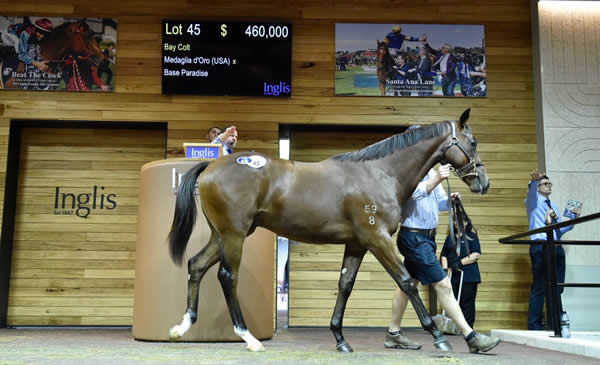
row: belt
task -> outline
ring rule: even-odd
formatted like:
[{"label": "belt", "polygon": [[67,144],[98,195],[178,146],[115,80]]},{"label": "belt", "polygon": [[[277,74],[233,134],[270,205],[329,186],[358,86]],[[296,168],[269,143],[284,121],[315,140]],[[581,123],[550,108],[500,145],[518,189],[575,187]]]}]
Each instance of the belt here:
[{"label": "belt", "polygon": [[433,238],[435,238],[436,233],[436,229],[423,229],[406,227],[402,226],[400,230],[400,231],[417,233]]}]

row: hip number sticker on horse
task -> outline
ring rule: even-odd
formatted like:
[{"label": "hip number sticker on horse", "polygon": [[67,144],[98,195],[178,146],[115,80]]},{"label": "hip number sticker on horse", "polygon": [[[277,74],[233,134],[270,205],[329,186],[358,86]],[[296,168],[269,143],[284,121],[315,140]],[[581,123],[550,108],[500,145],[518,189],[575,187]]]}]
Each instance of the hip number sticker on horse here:
[{"label": "hip number sticker on horse", "polygon": [[[377,206],[375,205],[365,205],[364,208],[365,213],[370,214],[376,214],[377,210]],[[368,218],[370,226],[375,224],[375,216],[371,215]]]}]

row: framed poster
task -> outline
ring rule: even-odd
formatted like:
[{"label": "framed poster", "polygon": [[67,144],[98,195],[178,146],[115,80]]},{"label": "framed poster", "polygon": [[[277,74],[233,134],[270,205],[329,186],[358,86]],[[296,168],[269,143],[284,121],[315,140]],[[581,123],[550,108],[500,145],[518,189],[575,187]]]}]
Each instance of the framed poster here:
[{"label": "framed poster", "polygon": [[335,54],[336,65],[335,92],[336,96],[400,96],[487,97],[487,84],[484,29],[483,25],[390,24],[374,24],[336,23]]},{"label": "framed poster", "polygon": [[75,91],[113,91],[115,83],[115,64],[117,33],[117,20],[112,18],[88,18],[24,16],[0,16],[0,88],[10,90],[39,90],[52,91],[56,90]]}]

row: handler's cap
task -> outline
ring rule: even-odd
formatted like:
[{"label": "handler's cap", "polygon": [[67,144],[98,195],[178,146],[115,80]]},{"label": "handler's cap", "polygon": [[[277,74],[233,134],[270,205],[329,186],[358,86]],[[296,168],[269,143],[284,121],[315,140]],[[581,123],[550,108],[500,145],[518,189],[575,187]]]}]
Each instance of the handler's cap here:
[{"label": "handler's cap", "polygon": [[402,31],[402,27],[399,25],[395,25],[394,27],[393,25],[392,31],[395,32],[400,32]]},{"label": "handler's cap", "polygon": [[36,20],[34,24],[36,28],[45,32],[51,32],[53,29],[53,25],[51,21],[47,18],[41,18],[37,20]]}]

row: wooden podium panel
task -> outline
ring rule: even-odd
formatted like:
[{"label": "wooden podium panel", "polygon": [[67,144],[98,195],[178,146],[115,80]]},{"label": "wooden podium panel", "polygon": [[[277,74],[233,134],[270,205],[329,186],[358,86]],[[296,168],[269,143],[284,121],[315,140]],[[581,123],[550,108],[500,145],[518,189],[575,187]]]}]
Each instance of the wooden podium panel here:
[{"label": "wooden podium panel", "polygon": [[[194,159],[173,159],[154,162],[144,165],[141,172],[140,195],[137,230],[135,297],[133,327],[133,335],[135,339],[163,341],[169,340],[169,328],[180,323],[185,312],[187,299],[187,260],[200,251],[209,240],[210,230],[200,209],[198,213],[196,224],[186,251],[183,265],[179,267],[172,262],[169,253],[167,237],[173,218],[176,195],[174,191],[179,180],[179,174],[183,174],[200,161]],[[273,334],[274,295],[273,290],[273,271],[275,236],[272,232],[260,228],[245,240],[242,260],[240,265],[237,291],[246,324],[254,336],[260,340],[271,338]],[[200,286],[198,320],[180,340],[185,341],[242,341],[233,331],[233,326],[220,284],[217,278],[218,263],[204,275]]]}]

